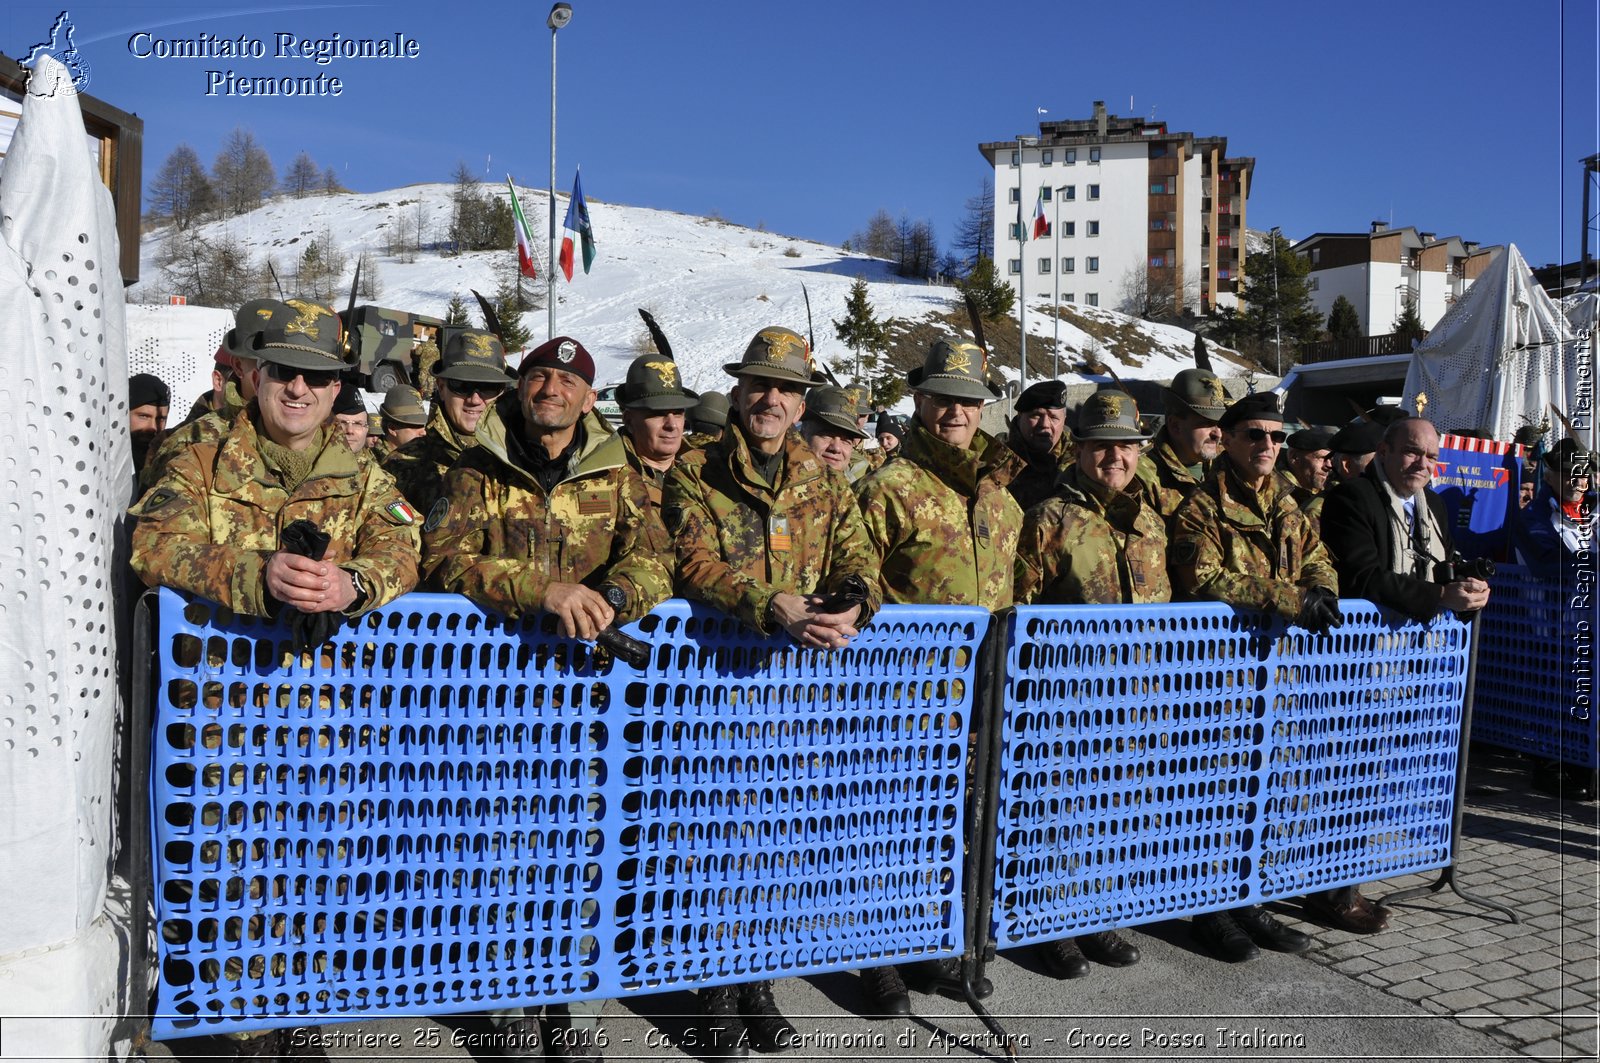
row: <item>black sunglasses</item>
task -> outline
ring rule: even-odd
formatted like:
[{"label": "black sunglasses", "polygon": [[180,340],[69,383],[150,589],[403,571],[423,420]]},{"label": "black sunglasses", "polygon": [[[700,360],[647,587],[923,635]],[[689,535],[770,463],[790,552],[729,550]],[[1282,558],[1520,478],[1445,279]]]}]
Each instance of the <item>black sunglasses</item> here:
[{"label": "black sunglasses", "polygon": [[450,392],[461,397],[476,395],[485,399],[495,399],[505,391],[505,385],[500,384],[453,380],[445,380],[445,385]]},{"label": "black sunglasses", "polygon": [[1269,431],[1257,428],[1239,430],[1244,436],[1252,442],[1260,442],[1269,438],[1276,444],[1281,445],[1287,440],[1287,433],[1281,430],[1275,431]]},{"label": "black sunglasses", "polygon": [[337,369],[323,370],[308,370],[277,363],[267,363],[266,370],[269,377],[280,383],[290,383],[297,378],[303,378],[307,386],[313,389],[327,388],[340,380],[342,371]]}]

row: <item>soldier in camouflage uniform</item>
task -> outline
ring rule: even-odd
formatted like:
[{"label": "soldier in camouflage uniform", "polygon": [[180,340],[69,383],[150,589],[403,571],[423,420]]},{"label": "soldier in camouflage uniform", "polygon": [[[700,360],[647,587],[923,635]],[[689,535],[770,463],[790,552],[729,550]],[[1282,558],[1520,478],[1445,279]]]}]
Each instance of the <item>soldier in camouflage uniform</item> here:
[{"label": "soldier in camouflage uniform", "polygon": [[[336,611],[353,615],[380,606],[412,588],[417,580],[417,517],[381,469],[360,465],[328,421],[343,365],[338,320],[328,308],[304,300],[279,304],[266,332],[256,337],[255,399],[221,434],[199,439],[171,455],[160,479],[129,512],[139,518],[132,540],[132,566],[148,586],[163,585],[196,594],[244,615],[271,616],[286,604],[306,613]],[[284,527],[304,516],[332,538],[324,561],[315,561],[279,550],[279,536]]]},{"label": "soldier in camouflage uniform", "polygon": [[[481,606],[512,617],[543,611],[554,616],[561,636],[592,641],[607,625],[638,619],[671,594],[670,546],[642,479],[627,465],[624,442],[596,412],[593,359],[577,340],[560,335],[526,354],[519,367],[517,391],[498,400],[496,416],[479,424],[478,445],[466,450],[443,478],[443,493],[431,507],[424,528],[425,551],[434,584],[444,591],[462,594]],[[593,1000],[546,1007],[546,1058],[601,1060],[603,1036],[599,1024],[605,1000]],[[503,1054],[524,1058],[541,1043],[538,1009],[510,1008],[490,1014],[501,1034]],[[469,340],[468,347],[483,354],[489,346]]]},{"label": "soldier in camouflage uniform", "polygon": [[439,378],[437,372],[441,358],[441,353],[437,344],[431,340],[425,340],[415,346],[413,352],[413,363],[417,391],[424,400],[436,399],[436,382]]},{"label": "soldier in camouflage uniform", "polygon": [[722,437],[727,423],[729,412],[728,397],[719,392],[708,392],[700,395],[697,405],[689,412],[688,419],[689,434],[686,438],[682,450],[701,449]]},{"label": "soldier in camouflage uniform", "polygon": [[1053,495],[1058,478],[1073,465],[1072,441],[1065,429],[1065,384],[1052,380],[1032,384],[1018,397],[1008,429],[1007,444],[1025,464],[1009,487],[1024,512]]},{"label": "soldier in camouflage uniform", "polygon": [[[865,443],[870,440],[875,441],[870,426],[876,415],[871,403],[871,392],[869,386],[862,384],[854,384],[842,390],[854,401],[856,408],[856,426],[861,438],[853,445],[856,453],[850,464],[850,479],[855,483],[862,476],[881,467],[887,458],[887,453],[880,448],[868,448]],[[813,395],[808,401],[808,410],[812,404]]]},{"label": "soldier in camouflage uniform", "polygon": [[683,445],[686,412],[699,404],[700,396],[682,387],[675,360],[651,353],[638,357],[630,364],[624,383],[617,391],[617,400],[622,412],[622,433],[628,463],[645,483],[652,507],[659,513],[664,482]]},{"label": "soldier in camouflage uniform", "polygon": [[[1023,513],[1007,488],[1023,464],[1007,447],[979,429],[983,406],[995,397],[987,385],[987,361],[977,345],[938,340],[908,377],[915,406],[915,420],[910,432],[883,467],[856,485],[866,533],[880,559],[880,576],[885,602],[939,605],[975,605],[994,611],[1013,603],[1014,562]],[[881,965],[862,971],[862,986],[875,1014],[890,1016],[910,1014],[907,988],[896,965]],[[933,974],[959,981],[959,960],[938,961]],[[979,996],[987,996],[993,988],[984,978],[977,986]]]},{"label": "soldier in camouflage uniform", "polygon": [[378,439],[369,439],[369,448],[380,465],[401,447],[425,436],[428,417],[419,392],[408,385],[401,384],[389,389],[378,413],[381,435]]},{"label": "soldier in camouflage uniform", "polygon": [[1320,534],[1320,518],[1326,490],[1333,463],[1330,446],[1333,433],[1330,429],[1314,426],[1299,430],[1289,435],[1283,463],[1294,482],[1293,495],[1302,512],[1311,523],[1313,530]]},{"label": "soldier in camouflage uniform", "polygon": [[478,431],[497,419],[495,404],[515,378],[507,371],[502,343],[493,333],[468,329],[452,336],[435,376],[439,384],[424,436],[396,449],[383,463],[407,498],[419,512],[428,513],[442,493],[444,476],[466,450],[478,445]]},{"label": "soldier in camouflage uniform", "polygon": [[[1274,469],[1285,435],[1273,395],[1253,393],[1228,407],[1219,422],[1224,434],[1224,455],[1174,514],[1170,536],[1169,565],[1174,588],[1182,598],[1217,600],[1239,608],[1272,611],[1315,634],[1343,622],[1338,606],[1338,579],[1329,553],[1293,500],[1291,481]],[[1294,954],[1311,948],[1310,936],[1283,926],[1257,905],[1196,917],[1191,926],[1198,941],[1213,955],[1229,963],[1256,958],[1259,945]]]},{"label": "soldier in camouflage uniform", "polygon": [[[1017,601],[1043,605],[1113,604],[1167,602],[1172,595],[1166,569],[1166,524],[1135,481],[1142,444],[1147,441],[1135,401],[1121,389],[1103,389],[1086,400],[1078,411],[1073,436],[1076,447],[1075,465],[1062,476],[1055,495],[1026,514],[1017,557]],[[1089,958],[1111,967],[1132,966],[1141,958],[1138,948],[1111,930],[1045,943],[1038,952],[1046,969],[1057,978],[1080,978],[1090,972]]]},{"label": "soldier in camouflage uniform", "polygon": [[[856,502],[843,475],[824,466],[791,428],[803,412],[807,390],[823,383],[803,338],[785,327],[761,329],[738,362],[723,367],[739,381],[733,392],[734,415],[723,438],[702,450],[684,453],[666,479],[663,515],[675,541],[678,564],[676,587],[681,595],[707,602],[765,635],[785,631],[803,646],[828,649],[845,645],[881,603],[877,560],[861,522]],[[701,990],[700,1000],[710,1019],[705,1044],[713,1056],[743,1056],[746,1042],[764,1052],[792,1047],[798,1035],[774,1004],[769,980]],[[840,591],[850,576],[866,583],[867,603],[837,612],[826,611],[826,597]]]},{"label": "soldier in camouflage uniform", "polygon": [[807,395],[804,412],[799,425],[799,433],[819,459],[828,467],[844,474],[851,483],[856,483],[873,468],[858,445],[866,435],[858,426],[856,401],[847,389],[830,386],[813,388]]},{"label": "soldier in camouflage uniform", "polygon": [[1141,459],[1138,475],[1141,486],[1168,525],[1170,538],[1173,516],[1186,496],[1201,483],[1220,452],[1223,437],[1218,423],[1229,402],[1220,379],[1209,371],[1193,368],[1179,372],[1164,392],[1165,421],[1152,441],[1151,448]]}]

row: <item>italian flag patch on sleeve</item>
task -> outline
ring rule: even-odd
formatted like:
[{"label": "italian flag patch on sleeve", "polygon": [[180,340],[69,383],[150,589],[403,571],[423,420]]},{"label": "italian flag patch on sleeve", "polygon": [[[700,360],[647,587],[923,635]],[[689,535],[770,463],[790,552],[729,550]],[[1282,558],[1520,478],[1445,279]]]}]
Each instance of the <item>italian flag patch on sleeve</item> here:
[{"label": "italian flag patch on sleeve", "polygon": [[419,517],[413,506],[403,500],[389,503],[385,508],[386,512],[394,523],[404,525],[412,525],[418,523]]}]

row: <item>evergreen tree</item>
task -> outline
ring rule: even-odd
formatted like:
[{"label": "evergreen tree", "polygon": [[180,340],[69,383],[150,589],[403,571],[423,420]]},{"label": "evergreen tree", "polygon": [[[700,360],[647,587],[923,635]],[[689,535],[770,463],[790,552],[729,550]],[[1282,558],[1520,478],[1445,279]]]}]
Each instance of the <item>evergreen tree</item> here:
[{"label": "evergreen tree", "polygon": [[460,293],[456,292],[452,294],[446,309],[444,319],[444,325],[470,325],[467,305]]},{"label": "evergreen tree", "polygon": [[1361,327],[1358,311],[1348,298],[1341,294],[1335,300],[1328,315],[1327,330],[1342,351],[1361,337]]},{"label": "evergreen tree", "polygon": [[169,218],[178,230],[185,230],[215,206],[215,194],[212,184],[195,150],[186,143],[180,143],[167,158],[151,183],[148,199],[152,213]]},{"label": "evergreen tree", "polygon": [[1312,302],[1308,281],[1309,261],[1291,251],[1289,240],[1274,232],[1270,249],[1247,255],[1244,299],[1248,305],[1241,317],[1244,332],[1253,342],[1252,352],[1263,367],[1278,371],[1297,363],[1299,346],[1316,341],[1322,330],[1323,318]]},{"label": "evergreen tree", "polygon": [[1401,351],[1409,350],[1413,342],[1420,339],[1426,333],[1418,311],[1415,298],[1408,291],[1402,300],[1401,310],[1393,322],[1391,331],[1395,333],[1401,345]]},{"label": "evergreen tree", "polygon": [[502,279],[490,301],[501,326],[501,338],[508,355],[522,350],[528,345],[532,333],[523,325],[516,286],[507,279]]},{"label": "evergreen tree", "polygon": [[888,346],[883,324],[876,319],[868,297],[868,286],[865,278],[857,277],[846,300],[846,315],[844,320],[832,320],[837,338],[855,351],[856,358],[853,376],[858,380],[865,379],[863,371],[869,376],[875,368],[879,357]]},{"label": "evergreen tree", "polygon": [[980,313],[985,320],[996,321],[1010,314],[1015,305],[1016,293],[1012,286],[998,276],[992,259],[980,255],[965,279],[956,286],[964,293],[970,292],[975,296]]}]

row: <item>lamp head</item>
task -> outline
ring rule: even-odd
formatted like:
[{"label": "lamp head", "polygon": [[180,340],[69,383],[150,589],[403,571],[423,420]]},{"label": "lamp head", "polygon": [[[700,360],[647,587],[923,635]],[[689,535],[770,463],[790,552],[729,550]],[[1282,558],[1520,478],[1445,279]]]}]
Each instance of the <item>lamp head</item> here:
[{"label": "lamp head", "polygon": [[570,4],[565,2],[559,2],[553,5],[547,20],[548,27],[554,31],[563,28],[570,22],[572,15],[572,9]]}]

